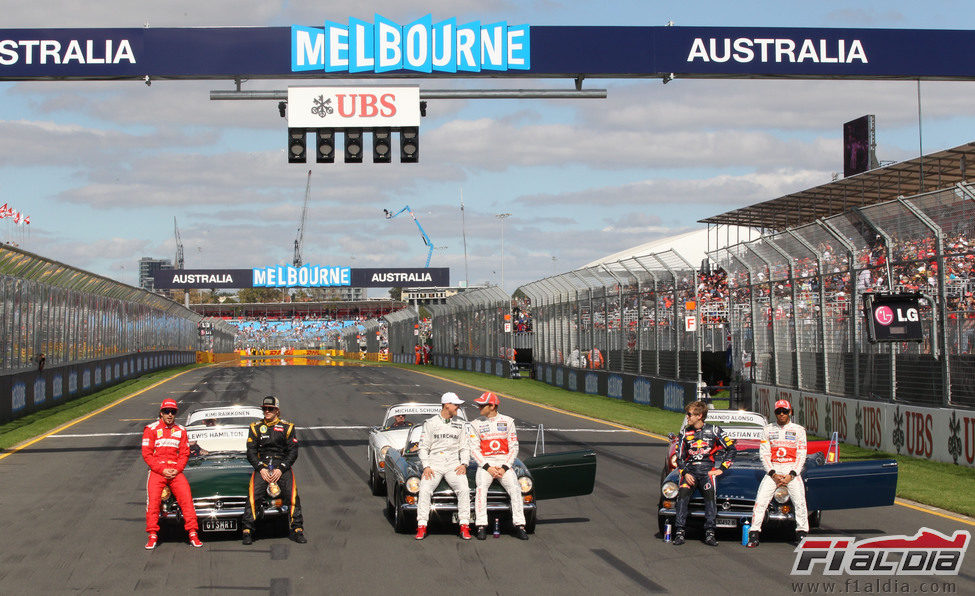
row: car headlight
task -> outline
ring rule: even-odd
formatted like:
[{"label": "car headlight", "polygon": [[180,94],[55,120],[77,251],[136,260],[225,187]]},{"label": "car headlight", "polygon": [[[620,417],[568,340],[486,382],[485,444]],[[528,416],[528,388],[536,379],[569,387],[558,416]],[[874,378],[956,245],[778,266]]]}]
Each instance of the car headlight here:
[{"label": "car headlight", "polygon": [[779,486],[775,491],[773,495],[776,502],[781,504],[787,502],[789,499],[789,492],[787,486]]},{"label": "car headlight", "polygon": [[413,493],[418,493],[420,485],[420,479],[414,476],[407,479],[405,486],[408,492]]},{"label": "car headlight", "polygon": [[161,500],[164,501],[168,500],[172,494],[170,489],[168,486],[164,486],[161,492]]},{"label": "car headlight", "polygon": [[380,460],[384,460],[387,453],[390,447],[389,445],[382,447],[379,453],[379,458]]},{"label": "car headlight", "polygon": [[661,492],[666,499],[672,499],[676,497],[679,491],[678,484],[672,481],[669,481],[664,483],[661,487]]},{"label": "car headlight", "polygon": [[522,494],[530,492],[533,488],[533,482],[531,478],[527,476],[522,476],[518,478],[518,479]]}]

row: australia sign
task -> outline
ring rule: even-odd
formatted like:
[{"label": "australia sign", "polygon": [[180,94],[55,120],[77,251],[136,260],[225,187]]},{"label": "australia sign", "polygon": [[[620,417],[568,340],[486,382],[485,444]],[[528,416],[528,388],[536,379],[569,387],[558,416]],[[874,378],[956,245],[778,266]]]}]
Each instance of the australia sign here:
[{"label": "australia sign", "polygon": [[356,269],[340,266],[305,265],[300,267],[286,266],[271,266],[249,269],[163,270],[155,272],[154,283],[155,289],[220,289],[266,287],[288,288],[297,287],[318,288],[339,287],[447,287],[450,283],[449,268],[384,268]]}]

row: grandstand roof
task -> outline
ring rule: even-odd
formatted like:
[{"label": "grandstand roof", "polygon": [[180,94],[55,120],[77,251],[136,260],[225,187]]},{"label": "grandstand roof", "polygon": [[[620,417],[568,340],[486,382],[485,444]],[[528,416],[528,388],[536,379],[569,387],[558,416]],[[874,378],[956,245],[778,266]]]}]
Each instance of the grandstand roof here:
[{"label": "grandstand roof", "polygon": [[947,187],[968,179],[966,167],[969,160],[975,165],[975,141],[960,146],[870,170],[860,174],[700,220],[699,223],[738,226],[749,226],[775,230],[782,230],[841,213],[852,208],[888,201],[900,196],[908,196]]}]

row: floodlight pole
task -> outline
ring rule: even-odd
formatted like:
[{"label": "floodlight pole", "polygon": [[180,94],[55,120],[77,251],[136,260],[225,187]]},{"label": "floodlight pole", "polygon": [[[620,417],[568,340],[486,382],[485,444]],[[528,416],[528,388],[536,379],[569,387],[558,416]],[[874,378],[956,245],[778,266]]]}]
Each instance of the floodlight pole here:
[{"label": "floodlight pole", "polygon": [[501,240],[500,246],[501,266],[501,281],[500,286],[502,291],[504,291],[504,223],[505,219],[511,216],[511,213],[501,213],[494,216],[500,220],[501,224],[500,240]]}]

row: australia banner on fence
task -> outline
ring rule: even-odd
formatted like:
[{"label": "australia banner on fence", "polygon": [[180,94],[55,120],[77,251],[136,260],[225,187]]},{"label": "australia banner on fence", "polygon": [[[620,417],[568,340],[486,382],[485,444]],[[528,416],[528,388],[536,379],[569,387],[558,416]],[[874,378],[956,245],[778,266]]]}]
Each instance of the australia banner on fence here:
[{"label": "australia banner on fence", "polygon": [[165,269],[157,271],[154,276],[154,288],[159,289],[220,289],[266,287],[290,288],[295,287],[448,287],[450,283],[450,268],[352,268],[344,266],[307,265],[299,267],[276,265],[247,269]]}]

